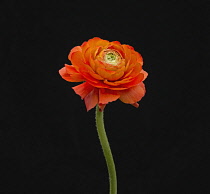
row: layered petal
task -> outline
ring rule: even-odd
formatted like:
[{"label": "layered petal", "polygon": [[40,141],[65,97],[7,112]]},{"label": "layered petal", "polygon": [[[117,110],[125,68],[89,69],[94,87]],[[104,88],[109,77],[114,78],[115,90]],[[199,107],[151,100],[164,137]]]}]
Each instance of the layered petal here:
[{"label": "layered petal", "polygon": [[143,81],[147,78],[148,74],[147,72],[142,69],[141,72],[144,76],[143,80],[141,81]]},{"label": "layered petal", "polygon": [[79,46],[77,46],[72,49],[71,50],[68,56],[68,57],[71,62],[72,58],[72,54],[76,52],[78,52],[82,53],[82,48]]},{"label": "layered petal", "polygon": [[88,42],[91,48],[92,47],[100,46],[107,47],[109,45],[109,41],[105,40],[102,39],[98,37],[95,37],[89,40],[88,41]]},{"label": "layered petal", "polygon": [[101,88],[100,90],[99,88],[99,103],[102,104],[106,104],[110,102],[115,101],[120,97],[119,91],[116,91],[108,89]]},{"label": "layered petal", "polygon": [[82,53],[80,51],[76,51],[74,52],[70,52],[69,56],[69,60],[70,59],[72,64],[76,69],[78,71],[80,70],[78,69],[87,66],[85,63]]},{"label": "layered petal", "polygon": [[82,98],[80,99],[84,99],[90,92],[94,90],[94,87],[86,82],[84,83],[83,83],[74,87],[71,88],[75,91],[76,95],[77,94]]},{"label": "layered petal", "polygon": [[64,67],[60,69],[59,72],[59,73],[64,80],[71,82],[80,82],[85,80],[85,78],[79,73],[69,74],[69,73],[66,67]]},{"label": "layered petal", "polygon": [[84,99],[87,111],[88,111],[93,108],[98,104],[99,95],[98,94],[98,89],[96,88],[94,88]]},{"label": "layered petal", "polygon": [[142,69],[142,65],[140,63],[136,63],[136,64],[130,71],[132,72],[128,75],[127,76],[131,77],[135,77],[140,73]]},{"label": "layered petal", "polygon": [[130,78],[126,78],[118,81],[111,82],[113,81],[104,80],[104,84],[105,83],[111,86],[117,86],[127,83],[131,82],[133,79],[132,77],[128,77]]},{"label": "layered petal", "polygon": [[120,91],[120,98],[119,98],[122,102],[130,104],[136,105],[136,102],[140,101],[141,99],[145,94],[145,88],[143,82],[141,82],[141,83],[133,87],[123,91]]},{"label": "layered petal", "polygon": [[120,78],[124,75],[124,71],[122,70],[114,71],[102,68],[98,67],[100,68],[97,68],[97,73],[102,77],[105,79],[112,81],[118,80]]},{"label": "layered petal", "polygon": [[82,46],[81,44],[82,53],[84,53],[87,49],[88,47],[89,49],[89,45],[88,42],[84,41],[86,42],[83,42]]},{"label": "layered petal", "polygon": [[129,65],[131,57],[131,53],[133,49],[128,45],[122,45],[122,46],[124,50],[124,54],[127,66],[128,65]]},{"label": "layered petal", "polygon": [[144,76],[141,72],[139,75],[132,79],[133,80],[129,82],[121,85],[122,87],[129,88],[139,84],[139,83],[143,81]]}]

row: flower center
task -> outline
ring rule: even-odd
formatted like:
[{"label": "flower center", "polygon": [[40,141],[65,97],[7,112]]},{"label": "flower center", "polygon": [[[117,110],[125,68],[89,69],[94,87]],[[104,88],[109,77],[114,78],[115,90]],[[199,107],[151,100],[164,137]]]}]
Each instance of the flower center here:
[{"label": "flower center", "polygon": [[122,58],[120,54],[116,51],[114,50],[108,49],[104,51],[104,59],[105,63],[106,63],[116,66],[119,64]]}]

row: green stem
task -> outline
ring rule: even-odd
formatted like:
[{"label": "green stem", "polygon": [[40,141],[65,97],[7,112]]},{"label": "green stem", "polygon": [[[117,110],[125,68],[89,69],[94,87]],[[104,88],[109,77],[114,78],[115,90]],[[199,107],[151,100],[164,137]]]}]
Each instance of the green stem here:
[{"label": "green stem", "polygon": [[99,107],[97,105],[96,110],[96,125],[99,138],[102,148],[106,162],[108,170],[109,175],[110,189],[110,194],[117,194],[117,180],[115,166],[112,154],[107,137],[106,132],[104,126],[103,116],[103,112],[99,111]]}]

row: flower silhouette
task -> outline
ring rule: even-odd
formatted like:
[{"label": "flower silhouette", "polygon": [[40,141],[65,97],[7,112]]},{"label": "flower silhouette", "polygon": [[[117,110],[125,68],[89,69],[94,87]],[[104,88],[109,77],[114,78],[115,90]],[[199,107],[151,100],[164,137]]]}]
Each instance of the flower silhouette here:
[{"label": "flower silhouette", "polygon": [[72,49],[68,57],[72,65],[65,64],[65,66],[59,70],[61,77],[67,81],[72,82],[84,82],[72,88],[85,102],[86,107],[88,111],[93,108],[98,104],[101,112],[104,108],[109,102],[115,101],[119,99],[123,102],[137,107],[139,106],[138,101],[140,101],[145,94],[145,87],[143,81],[147,78],[148,73],[142,69],[143,63],[143,57],[130,46],[116,41],[110,42],[97,37],[96,37],[84,42],[81,46],[77,46]]}]

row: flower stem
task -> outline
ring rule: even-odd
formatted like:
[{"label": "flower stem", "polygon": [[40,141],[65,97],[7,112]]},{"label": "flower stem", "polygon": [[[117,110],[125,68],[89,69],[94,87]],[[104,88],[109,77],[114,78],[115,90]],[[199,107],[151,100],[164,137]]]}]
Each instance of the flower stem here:
[{"label": "flower stem", "polygon": [[96,125],[99,138],[102,148],[106,162],[108,170],[109,176],[110,190],[110,194],[117,194],[117,180],[115,166],[112,154],[107,137],[106,132],[104,126],[103,115],[103,111],[100,111],[98,105],[96,108]]}]

